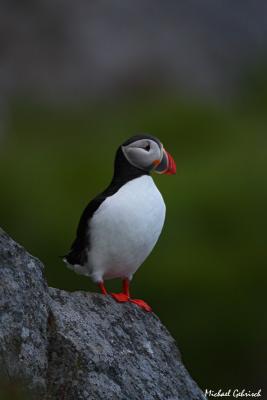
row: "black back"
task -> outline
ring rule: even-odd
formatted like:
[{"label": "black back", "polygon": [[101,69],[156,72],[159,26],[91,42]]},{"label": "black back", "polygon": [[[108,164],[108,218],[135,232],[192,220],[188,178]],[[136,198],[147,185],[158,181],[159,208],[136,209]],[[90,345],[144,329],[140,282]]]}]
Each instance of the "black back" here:
[{"label": "black back", "polygon": [[[76,236],[76,238],[73,243],[70,251],[65,257],[68,263],[74,265],[74,264],[83,265],[87,263],[88,250],[90,250],[90,235],[89,222],[93,215],[106,198],[111,196],[117,192],[123,185],[130,181],[143,175],[149,175],[149,172],[140,169],[130,164],[124,155],[120,146],[116,154],[114,169],[114,175],[111,182],[107,188],[92,200],[89,203],[83,212],[78,225]],[[124,145],[128,144],[141,138],[156,139],[148,135],[138,135],[125,142]]]}]

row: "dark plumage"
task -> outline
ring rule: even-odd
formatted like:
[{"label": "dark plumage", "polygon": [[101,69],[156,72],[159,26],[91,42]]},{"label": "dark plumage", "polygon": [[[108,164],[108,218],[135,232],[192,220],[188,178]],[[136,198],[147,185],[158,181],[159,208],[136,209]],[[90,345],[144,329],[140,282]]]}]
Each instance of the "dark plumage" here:
[{"label": "dark plumage", "polygon": [[[114,174],[112,180],[107,188],[88,203],[81,216],[78,226],[75,239],[68,254],[64,257],[68,263],[74,265],[76,264],[81,265],[85,265],[88,260],[88,250],[90,250],[90,235],[89,222],[93,215],[106,198],[116,193],[123,185],[131,180],[139,177],[143,175],[148,175],[150,171],[145,171],[130,164],[128,160],[124,156],[120,146],[117,151],[116,154],[114,166]],[[141,138],[147,138],[152,139],[152,136],[146,135],[137,135],[126,141],[122,145],[127,145]]]}]

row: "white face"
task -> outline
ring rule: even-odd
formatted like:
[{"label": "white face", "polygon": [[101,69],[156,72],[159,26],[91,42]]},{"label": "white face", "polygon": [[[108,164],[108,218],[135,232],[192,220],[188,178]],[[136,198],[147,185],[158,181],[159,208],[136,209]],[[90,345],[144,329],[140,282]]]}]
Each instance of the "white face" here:
[{"label": "white face", "polygon": [[149,139],[141,139],[122,147],[122,150],[126,158],[132,165],[136,167],[144,170],[149,171],[153,169],[161,162],[163,155],[163,146],[159,144],[153,140]]}]

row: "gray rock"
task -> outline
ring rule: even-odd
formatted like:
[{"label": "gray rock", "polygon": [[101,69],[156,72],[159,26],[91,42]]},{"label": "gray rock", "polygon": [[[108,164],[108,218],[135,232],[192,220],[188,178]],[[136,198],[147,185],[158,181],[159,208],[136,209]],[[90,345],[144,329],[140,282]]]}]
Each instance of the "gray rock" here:
[{"label": "gray rock", "polygon": [[0,372],[7,378],[14,378],[17,380],[24,380],[30,389],[43,394],[46,390],[46,381],[45,376],[48,365],[47,360],[47,329],[48,307],[48,288],[43,273],[43,266],[39,260],[28,254],[25,250],[2,231],[0,231],[0,351]]},{"label": "gray rock", "polygon": [[145,312],[132,304],[118,304],[111,297],[98,294],[83,292],[69,293],[58,289],[48,288],[43,273],[43,267],[40,261],[30,255],[1,230],[0,232],[0,295],[1,323],[0,328],[1,374],[11,381],[19,379],[24,381],[26,387],[41,399],[88,400],[112,399],[123,400],[152,400],[156,399],[173,400],[205,399],[204,395],[189,375],[183,364],[174,340],[155,314]]}]

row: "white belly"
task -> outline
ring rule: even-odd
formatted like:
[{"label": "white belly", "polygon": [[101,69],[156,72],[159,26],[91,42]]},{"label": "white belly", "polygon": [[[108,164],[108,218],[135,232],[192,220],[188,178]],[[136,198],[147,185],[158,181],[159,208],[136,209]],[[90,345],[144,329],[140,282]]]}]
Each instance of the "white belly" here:
[{"label": "white belly", "polygon": [[163,227],[165,216],[165,203],[152,178],[146,175],[131,181],[126,184],[116,193],[104,201],[94,215],[90,222],[90,235],[91,247],[88,258],[89,262],[88,266],[91,272],[91,276],[94,281],[98,281],[104,279],[119,278],[131,278],[133,274],[148,256],[156,243]]}]

